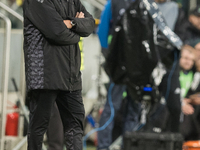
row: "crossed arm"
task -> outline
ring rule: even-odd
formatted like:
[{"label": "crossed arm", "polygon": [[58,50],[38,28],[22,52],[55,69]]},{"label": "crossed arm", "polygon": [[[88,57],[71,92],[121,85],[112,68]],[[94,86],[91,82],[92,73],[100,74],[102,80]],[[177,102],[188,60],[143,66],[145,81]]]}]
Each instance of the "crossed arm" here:
[{"label": "crossed arm", "polygon": [[[73,28],[72,29],[73,32],[76,33],[82,37],[86,37],[90,35],[94,30],[95,24],[95,22],[92,16],[85,8],[81,3],[80,0],[77,0],[78,3],[77,6],[78,15],[77,13],[75,17],[70,17],[69,16],[70,20],[74,20],[76,22],[76,26]],[[80,16],[81,14],[81,17],[77,17],[77,15]]]},{"label": "crossed arm", "polygon": [[[71,20],[65,20],[62,22],[64,22],[68,29],[72,29],[73,25],[72,27]],[[78,13],[80,12],[77,12],[75,18],[85,18],[84,15],[84,13],[82,12]]]},{"label": "crossed arm", "polygon": [[200,105],[200,93],[195,93],[197,94],[190,95],[189,98],[185,98],[183,101],[182,110],[185,115],[190,115],[194,113],[194,109],[193,105]]},{"label": "crossed arm", "polygon": [[[94,20],[92,17],[80,3],[79,6],[80,13],[76,13],[78,14],[73,18],[69,18],[69,20],[63,20],[63,19],[56,10],[54,5],[51,0],[46,0],[41,3],[35,0],[31,0],[28,4],[24,6],[25,11],[24,15],[36,26],[45,37],[48,40],[55,44],[62,45],[66,45],[75,44],[79,42],[81,36],[85,37],[92,33],[94,29]],[[76,29],[72,29],[71,22],[70,20],[75,20],[77,24],[75,28]]]}]

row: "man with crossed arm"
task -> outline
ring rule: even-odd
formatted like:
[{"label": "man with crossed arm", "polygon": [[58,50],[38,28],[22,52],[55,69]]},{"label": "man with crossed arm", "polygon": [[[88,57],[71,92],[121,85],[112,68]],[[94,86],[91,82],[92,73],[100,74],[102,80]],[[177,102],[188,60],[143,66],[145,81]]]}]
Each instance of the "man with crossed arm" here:
[{"label": "man with crossed arm", "polygon": [[64,128],[65,142],[68,150],[82,150],[83,122],[85,114],[81,93],[82,85],[80,67],[81,62],[80,51],[78,44],[80,37],[87,37],[94,31],[95,22],[93,18],[81,3],[80,0],[26,0],[24,4],[24,44],[25,66],[27,90],[30,95],[30,120],[28,132],[28,150],[41,150],[42,146],[43,136],[47,129],[49,122],[54,102],[58,103],[57,104]]}]

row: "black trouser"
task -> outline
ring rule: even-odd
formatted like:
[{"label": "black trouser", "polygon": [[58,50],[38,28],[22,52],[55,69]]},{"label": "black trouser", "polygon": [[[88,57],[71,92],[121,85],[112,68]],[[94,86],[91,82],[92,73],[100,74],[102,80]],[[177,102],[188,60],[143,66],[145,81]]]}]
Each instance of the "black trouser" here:
[{"label": "black trouser", "polygon": [[57,107],[56,102],[54,106],[52,109],[51,116],[49,124],[47,131],[48,145],[48,150],[63,150],[64,144],[64,135],[62,122],[59,111]]},{"label": "black trouser", "polygon": [[184,120],[181,124],[181,132],[185,140],[185,141],[192,140],[199,140],[200,138],[200,106],[193,106],[195,110],[194,114],[190,115],[184,115]]},{"label": "black trouser", "polygon": [[180,124],[181,105],[180,99],[176,98],[178,99],[170,99],[167,101],[167,105],[164,105],[160,103],[157,103],[152,106],[152,113],[149,119],[149,121],[146,127],[146,130],[152,130],[153,127],[163,128],[161,129],[165,132],[179,132]]},{"label": "black trouser", "polygon": [[180,99],[176,98],[178,99],[168,99],[167,104],[168,109],[170,114],[169,116],[168,125],[169,125],[168,127],[169,131],[174,132],[179,132],[180,124],[181,107],[181,104]]},{"label": "black trouser", "polygon": [[30,120],[28,134],[28,150],[41,150],[42,148],[43,137],[45,132],[47,131],[47,129],[51,115],[52,110],[55,100],[56,102],[59,110],[63,125],[64,128],[65,142],[67,149],[68,150],[82,150],[82,146],[83,126],[83,122],[85,114],[84,107],[82,99],[81,90],[71,92],[65,91],[42,90],[35,90],[30,92]]}]

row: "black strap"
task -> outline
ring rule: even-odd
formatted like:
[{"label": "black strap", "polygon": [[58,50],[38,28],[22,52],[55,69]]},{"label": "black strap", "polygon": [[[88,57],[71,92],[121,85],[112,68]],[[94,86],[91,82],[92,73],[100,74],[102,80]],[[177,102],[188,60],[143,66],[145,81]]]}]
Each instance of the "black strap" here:
[{"label": "black strap", "polygon": [[161,31],[175,47],[180,50],[183,45],[183,43],[181,39],[167,26],[165,20],[156,3],[154,2],[150,2],[147,0],[142,0],[147,10],[158,27]]}]

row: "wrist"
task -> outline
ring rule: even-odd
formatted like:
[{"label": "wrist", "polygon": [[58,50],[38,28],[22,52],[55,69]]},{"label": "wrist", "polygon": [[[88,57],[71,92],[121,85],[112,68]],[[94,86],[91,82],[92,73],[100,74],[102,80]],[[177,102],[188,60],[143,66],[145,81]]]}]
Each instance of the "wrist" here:
[{"label": "wrist", "polygon": [[77,24],[74,20],[70,20],[72,21],[70,22],[72,26],[72,28],[76,26]]},{"label": "wrist", "polygon": [[184,106],[186,105],[186,102],[184,101],[182,101],[181,105]]}]

